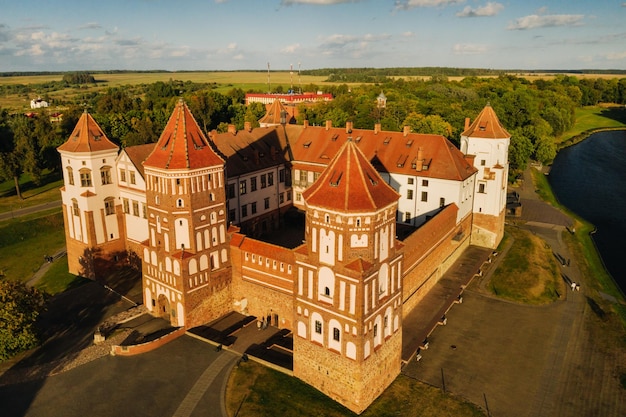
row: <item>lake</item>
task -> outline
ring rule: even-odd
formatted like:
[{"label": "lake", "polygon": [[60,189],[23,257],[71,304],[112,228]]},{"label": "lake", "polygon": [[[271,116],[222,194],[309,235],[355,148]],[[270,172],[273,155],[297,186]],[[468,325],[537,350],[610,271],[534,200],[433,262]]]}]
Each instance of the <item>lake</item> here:
[{"label": "lake", "polygon": [[597,227],[597,231],[591,235],[608,270],[622,290],[626,293],[626,131],[597,132],[581,143],[561,150],[555,159],[549,175],[549,181],[556,196],[561,203]]}]

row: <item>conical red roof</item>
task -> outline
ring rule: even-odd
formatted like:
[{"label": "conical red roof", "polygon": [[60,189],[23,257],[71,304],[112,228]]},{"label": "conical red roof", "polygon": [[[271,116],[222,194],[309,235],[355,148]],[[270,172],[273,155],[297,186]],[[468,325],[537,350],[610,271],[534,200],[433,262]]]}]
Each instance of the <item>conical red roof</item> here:
[{"label": "conical red roof", "polygon": [[397,201],[399,197],[395,190],[385,182],[353,141],[347,141],[320,176],[316,182],[302,194],[307,204],[334,210],[359,212],[377,210],[387,206]]},{"label": "conical red roof", "polygon": [[224,160],[215,153],[184,101],[180,100],[176,106],[153,151],[143,163],[145,167],[164,169],[194,169],[225,164]]},{"label": "conical red roof", "polygon": [[109,140],[100,127],[90,114],[85,111],[79,119],[73,131],[67,141],[56,149],[60,151],[73,152],[93,152],[105,150],[116,150],[120,148]]},{"label": "conical red roof", "polygon": [[512,137],[501,124],[491,105],[486,105],[484,109],[480,113],[476,119],[462,134],[462,136],[467,137],[485,138],[494,139],[504,139]]}]

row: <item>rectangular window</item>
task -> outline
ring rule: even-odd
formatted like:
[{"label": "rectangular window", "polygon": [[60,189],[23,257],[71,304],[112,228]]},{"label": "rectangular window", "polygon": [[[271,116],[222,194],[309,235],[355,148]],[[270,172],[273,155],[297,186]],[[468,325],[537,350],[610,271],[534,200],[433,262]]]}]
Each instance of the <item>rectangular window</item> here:
[{"label": "rectangular window", "polygon": [[279,204],[283,204],[284,202],[284,193],[280,193],[279,196]]},{"label": "rectangular window", "polygon": [[257,213],[257,204],[258,203],[254,202],[252,203],[251,204],[251,214],[253,215]]},{"label": "rectangular window", "polygon": [[273,175],[273,173],[268,173],[267,176],[267,180],[268,186],[273,186],[274,182]]},{"label": "rectangular window", "polygon": [[422,186],[427,187],[429,185],[429,181],[427,180],[422,180]]},{"label": "rectangular window", "polygon": [[268,197],[267,196],[264,200],[264,209],[269,209],[270,205],[270,198]]},{"label": "rectangular window", "polygon": [[236,210],[234,209],[230,209],[229,212],[229,220],[230,222],[234,222],[236,219]]},{"label": "rectangular window", "polygon": [[408,177],[407,182],[409,185],[413,185],[414,183],[414,178],[409,178]]},{"label": "rectangular window", "polygon": [[102,181],[102,185],[112,184],[111,183],[111,170],[108,168],[102,168],[100,171],[100,178]]},{"label": "rectangular window", "polygon": [[240,191],[240,195],[245,195],[247,192],[247,184],[246,180],[241,180],[240,184],[239,185]]},{"label": "rectangular window", "polygon": [[146,204],[142,204],[142,215],[144,219],[147,218],[147,208]]},{"label": "rectangular window", "polygon": [[322,174],[319,172],[314,172],[313,177],[314,175],[314,181],[316,181],[319,177]]},{"label": "rectangular window", "polygon": [[111,215],[115,213],[114,202],[114,200],[112,199],[109,199],[105,200],[105,215]]},{"label": "rectangular window", "polygon": [[247,215],[247,205],[243,205],[241,208],[241,214],[242,218],[245,217],[247,217],[248,213]]},{"label": "rectangular window", "polygon": [[485,193],[485,183],[479,183],[478,193]]},{"label": "rectangular window", "polygon": [[266,174],[263,174],[260,176],[261,186],[262,189],[267,187],[267,179]]},{"label": "rectangular window", "polygon": [[409,212],[405,212],[405,216],[404,221],[406,223],[410,223],[411,221],[411,213]]},{"label": "rectangular window", "polygon": [[297,192],[299,193],[296,193],[296,201],[298,201],[298,202],[302,200],[302,196],[301,193]]},{"label": "rectangular window", "polygon": [[133,211],[133,215],[139,217],[139,202],[133,200],[132,203]]},{"label": "rectangular window", "polygon": [[323,333],[322,332],[322,325],[321,321],[317,320],[315,322],[315,332],[319,334]]},{"label": "rectangular window", "polygon": [[250,178],[250,191],[253,192],[257,190],[257,177],[255,176]]},{"label": "rectangular window", "polygon": [[124,198],[123,201],[123,209],[124,213],[128,214],[130,213],[130,209],[129,200],[126,198]]},{"label": "rectangular window", "polygon": [[407,190],[407,199],[412,200],[413,198],[413,190]]},{"label": "rectangular window", "polygon": [[285,181],[285,169],[280,169],[279,172],[279,181],[280,183],[284,183]]},{"label": "rectangular window", "polygon": [[308,172],[304,170],[300,170],[299,173],[299,179],[300,185],[305,186],[307,185],[308,176]]},{"label": "rectangular window", "polygon": [[84,187],[90,187],[92,186],[91,179],[91,175],[90,171],[81,171],[80,174],[81,182],[81,186]]},{"label": "rectangular window", "polygon": [[130,184],[136,184],[136,178],[134,170],[129,172]]},{"label": "rectangular window", "polygon": [[421,201],[423,202],[427,202],[428,198],[428,193],[426,192],[422,192],[421,195]]},{"label": "rectangular window", "polygon": [[122,182],[126,182],[126,171],[124,169],[120,169],[120,181]]},{"label": "rectangular window", "polygon": [[289,190],[287,193],[287,201],[291,201],[292,197],[291,193]]},{"label": "rectangular window", "polygon": [[440,207],[444,207],[445,205],[445,198],[440,198]]},{"label": "rectangular window", "polygon": [[340,341],[340,330],[337,328],[333,328],[333,339],[336,341]]},{"label": "rectangular window", "polygon": [[480,165],[483,166],[487,165],[486,164],[486,159],[485,161],[484,159],[480,161]]},{"label": "rectangular window", "polygon": [[232,199],[235,198],[235,184],[233,183],[229,184],[228,183],[227,191],[227,195],[228,199]]}]

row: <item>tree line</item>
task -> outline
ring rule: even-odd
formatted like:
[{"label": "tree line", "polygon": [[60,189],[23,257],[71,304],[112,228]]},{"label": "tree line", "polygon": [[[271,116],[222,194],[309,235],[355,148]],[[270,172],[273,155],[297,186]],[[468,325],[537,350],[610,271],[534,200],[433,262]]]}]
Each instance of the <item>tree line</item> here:
[{"label": "tree line", "polygon": [[[334,96],[334,101],[310,105],[299,105],[297,122],[302,124],[305,119],[312,125],[322,125],[330,119],[336,127],[352,121],[355,128],[372,129],[378,122],[384,130],[399,131],[409,125],[414,132],[441,134],[457,144],[466,117],[474,118],[487,103],[491,104],[505,127],[512,135],[510,154],[511,177],[525,168],[531,159],[549,163],[556,154],[556,140],[575,124],[575,109],[580,106],[595,105],[602,102],[626,104],[626,79],[582,78],[559,74],[552,80],[539,79],[531,82],[525,78],[505,74],[490,78],[468,76],[459,81],[451,81],[445,76],[434,76],[429,79],[410,79],[385,77],[380,82],[355,85],[339,84],[323,87],[313,84],[303,86],[303,91],[318,91],[323,89]],[[219,86],[214,83],[198,83],[170,79],[166,82],[109,88],[100,92],[85,93],[72,102],[64,103],[67,107],[61,123],[52,123],[45,109],[26,116],[21,114],[12,115],[0,108],[0,179],[18,179],[21,174],[28,173],[36,184],[41,178],[43,172],[59,170],[60,162],[56,149],[68,138],[84,109],[91,113],[110,139],[123,147],[157,141],[178,99],[184,98],[202,129],[207,133],[212,130],[225,131],[230,123],[241,129],[247,121],[255,128],[266,109],[259,103],[244,105],[245,92],[240,88],[234,88],[223,94],[214,90]],[[377,106],[377,97],[383,92],[387,99],[384,109]],[[285,86],[275,85],[274,92],[284,91]]]}]

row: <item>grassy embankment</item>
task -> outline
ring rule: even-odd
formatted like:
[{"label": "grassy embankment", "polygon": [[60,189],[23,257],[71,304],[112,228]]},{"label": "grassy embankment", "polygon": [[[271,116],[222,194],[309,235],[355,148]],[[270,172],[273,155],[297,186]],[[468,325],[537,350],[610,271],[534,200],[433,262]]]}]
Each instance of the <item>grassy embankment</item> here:
[{"label": "grassy embankment", "polygon": [[[234,368],[228,383],[227,394],[227,408],[229,415],[241,417],[280,416],[315,417],[320,416],[333,417],[356,416],[356,415],[303,382],[295,378],[278,372],[251,361],[247,361]],[[477,416],[485,416],[484,412],[475,405],[445,393],[439,389],[412,380],[401,374],[392,384],[361,416],[365,417],[398,416],[410,417]]]},{"label": "grassy embankment", "polygon": [[19,184],[23,199],[18,198],[15,188],[14,180],[0,182],[0,213],[5,213],[24,208],[59,200],[62,198],[59,190],[63,185],[63,181],[60,173],[46,173],[43,177],[40,185],[35,185],[29,175],[25,174],[19,177]]}]

